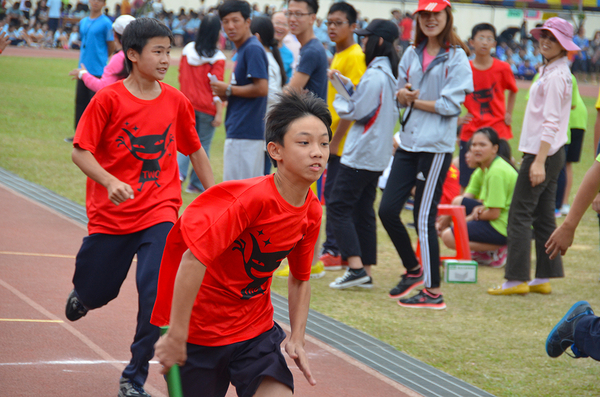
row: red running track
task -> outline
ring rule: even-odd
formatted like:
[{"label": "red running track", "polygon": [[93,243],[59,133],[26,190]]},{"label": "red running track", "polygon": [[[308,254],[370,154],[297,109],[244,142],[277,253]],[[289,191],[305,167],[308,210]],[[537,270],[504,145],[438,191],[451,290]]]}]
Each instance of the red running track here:
[{"label": "red running track", "polygon": [[[74,268],[74,258],[87,231],[83,226],[0,185],[0,396],[61,396],[93,395],[99,397],[116,397],[120,374],[130,358],[129,347],[134,333],[137,303],[133,274],[129,275],[118,298],[103,308],[89,312],[87,316],[72,324],[64,316],[65,299],[72,288],[71,280]],[[307,346],[311,367],[318,384],[311,388],[292,361],[288,361],[295,379],[297,396],[358,396],[420,396],[414,392],[367,367],[341,352],[309,336]],[[158,371],[158,364],[152,363],[146,389],[154,397],[167,396],[166,384]],[[235,396],[234,390],[230,389],[227,396]],[[288,331],[287,325],[281,324]]]}]

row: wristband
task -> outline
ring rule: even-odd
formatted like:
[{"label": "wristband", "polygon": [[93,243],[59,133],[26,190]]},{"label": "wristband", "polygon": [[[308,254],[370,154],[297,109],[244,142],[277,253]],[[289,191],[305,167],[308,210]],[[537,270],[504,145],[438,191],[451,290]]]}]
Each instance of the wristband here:
[{"label": "wristband", "polygon": [[83,75],[86,73],[88,73],[87,70],[80,70],[78,75],[78,79],[80,79],[81,80]]}]

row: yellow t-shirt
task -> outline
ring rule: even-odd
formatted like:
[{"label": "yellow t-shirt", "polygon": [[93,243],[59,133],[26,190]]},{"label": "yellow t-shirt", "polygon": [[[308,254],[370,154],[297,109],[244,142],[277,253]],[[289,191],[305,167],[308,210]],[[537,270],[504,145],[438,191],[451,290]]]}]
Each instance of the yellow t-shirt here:
[{"label": "yellow t-shirt", "polygon": [[[365,56],[361,48],[358,44],[354,44],[345,50],[335,54],[332,60],[330,67],[332,69],[338,70],[341,74],[349,78],[355,86],[358,84],[367,67],[365,63]],[[332,117],[332,122],[331,129],[334,134],[339,123],[340,119],[333,107],[333,102],[337,93],[330,81],[328,85],[327,103]],[[345,141],[345,136],[341,143],[337,155],[341,157]]]}]

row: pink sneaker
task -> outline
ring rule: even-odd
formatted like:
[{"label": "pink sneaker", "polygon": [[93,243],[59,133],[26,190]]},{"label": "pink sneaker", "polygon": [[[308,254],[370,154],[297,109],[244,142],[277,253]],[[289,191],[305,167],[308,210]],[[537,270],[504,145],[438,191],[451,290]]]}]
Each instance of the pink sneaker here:
[{"label": "pink sneaker", "polygon": [[492,256],[493,260],[489,265],[490,267],[495,268],[501,268],[505,266],[507,259],[507,247],[506,245],[501,247],[497,250],[492,253]]},{"label": "pink sneaker", "polygon": [[472,260],[476,261],[479,265],[483,266],[487,266],[491,264],[493,262],[494,258],[487,252],[471,251],[471,254]]}]

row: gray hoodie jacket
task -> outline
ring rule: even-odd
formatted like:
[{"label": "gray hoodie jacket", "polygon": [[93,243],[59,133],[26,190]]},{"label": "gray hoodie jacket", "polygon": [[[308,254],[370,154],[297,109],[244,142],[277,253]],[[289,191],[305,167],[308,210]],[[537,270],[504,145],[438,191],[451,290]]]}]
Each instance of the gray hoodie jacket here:
[{"label": "gray hoodie jacket", "polygon": [[387,57],[377,57],[372,60],[351,97],[348,101],[340,95],[336,95],[333,105],[340,118],[347,120],[356,120],[348,133],[340,163],[351,168],[379,172],[384,170],[387,166],[393,151],[392,138],[399,114],[396,104],[395,95],[397,81],[393,74],[390,62]]},{"label": "gray hoodie jacket", "polygon": [[[461,105],[464,101],[467,94],[473,91],[473,82],[471,66],[463,49],[459,47],[452,47],[447,50],[442,48],[424,72],[422,64],[423,54],[427,42],[426,40],[417,47],[409,47],[400,61],[398,77],[398,89],[404,88],[406,83],[410,83],[414,90],[420,89],[419,99],[423,100],[436,101],[435,107],[436,113],[413,109],[411,114],[400,134],[402,149],[413,152],[446,153],[454,152],[457,133],[457,119],[461,112]],[[403,115],[406,119],[408,112],[408,108]]]}]

